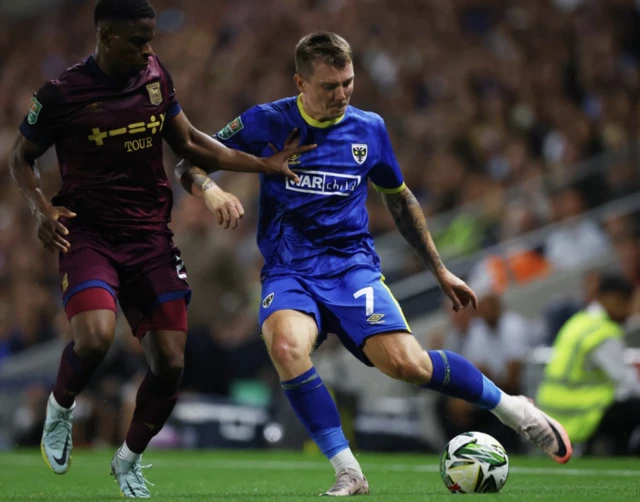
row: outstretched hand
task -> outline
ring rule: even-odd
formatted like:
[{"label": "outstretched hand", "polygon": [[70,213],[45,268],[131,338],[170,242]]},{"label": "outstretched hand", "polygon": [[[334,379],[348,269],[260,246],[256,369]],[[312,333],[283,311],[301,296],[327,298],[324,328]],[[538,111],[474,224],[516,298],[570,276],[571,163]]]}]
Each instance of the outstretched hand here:
[{"label": "outstretched hand", "polygon": [[270,142],[269,146],[273,151],[275,155],[265,158],[267,166],[266,174],[283,174],[294,182],[299,183],[299,178],[296,173],[290,170],[288,166],[288,161],[291,156],[315,149],[317,146],[316,144],[300,146],[300,134],[298,128],[294,128],[285,141],[283,149],[280,151]]},{"label": "outstretched hand", "polygon": [[462,280],[445,269],[438,277],[439,284],[442,290],[453,303],[453,310],[456,312],[466,308],[470,303],[475,311],[478,306],[478,301],[476,296],[472,289]]}]

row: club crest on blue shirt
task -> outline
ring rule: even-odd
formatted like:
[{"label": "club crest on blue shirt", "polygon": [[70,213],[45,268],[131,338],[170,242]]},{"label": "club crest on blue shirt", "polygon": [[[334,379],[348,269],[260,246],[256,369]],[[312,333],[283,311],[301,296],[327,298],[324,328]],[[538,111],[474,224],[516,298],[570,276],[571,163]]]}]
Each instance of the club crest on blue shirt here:
[{"label": "club crest on blue shirt", "polygon": [[152,82],[154,83],[146,84],[146,88],[148,92],[150,101],[152,105],[159,105],[162,101],[162,96],[160,86],[160,82]]},{"label": "club crest on blue shirt", "polygon": [[275,295],[274,293],[270,293],[263,299],[262,303],[262,307],[264,308],[268,308],[271,304],[273,300]]},{"label": "club crest on blue shirt", "polygon": [[367,157],[368,152],[368,148],[366,144],[352,144],[352,153],[353,157],[358,164],[363,164]]}]

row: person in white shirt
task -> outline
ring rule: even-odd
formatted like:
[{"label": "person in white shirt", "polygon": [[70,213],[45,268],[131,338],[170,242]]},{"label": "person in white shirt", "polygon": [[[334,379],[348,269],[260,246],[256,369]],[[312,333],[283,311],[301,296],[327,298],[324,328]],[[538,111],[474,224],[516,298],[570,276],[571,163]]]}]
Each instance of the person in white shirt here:
[{"label": "person in white shirt", "polygon": [[[480,299],[478,312],[461,331],[458,325],[452,330],[455,334],[456,349],[481,370],[483,374],[497,382],[506,392],[519,394],[520,386],[520,375],[523,362],[533,336],[532,326],[526,318],[512,311],[504,311],[499,296],[488,292]],[[451,398],[444,398],[437,404],[444,417],[442,425],[447,435],[451,437],[469,430],[474,430],[490,434],[495,437],[510,451],[518,450],[519,442],[516,435],[502,428],[497,420],[491,415],[475,408],[462,400]],[[454,340],[445,339],[445,345]]]},{"label": "person in white shirt", "polygon": [[583,195],[577,187],[567,187],[555,195],[557,218],[562,222],[561,226],[550,234],[544,246],[545,256],[556,270],[564,270],[582,266],[611,251],[611,246],[606,234],[595,221],[587,219],[576,221],[574,218],[584,213],[588,209]]}]

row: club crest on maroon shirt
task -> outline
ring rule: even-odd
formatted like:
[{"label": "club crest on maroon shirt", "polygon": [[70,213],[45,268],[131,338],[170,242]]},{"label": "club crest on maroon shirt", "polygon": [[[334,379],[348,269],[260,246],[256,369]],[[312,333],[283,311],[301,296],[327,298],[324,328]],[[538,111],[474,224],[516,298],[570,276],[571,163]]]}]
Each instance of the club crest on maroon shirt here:
[{"label": "club crest on maroon shirt", "polygon": [[162,96],[160,86],[160,82],[154,82],[146,85],[146,86],[151,104],[155,105],[159,105],[162,101]]}]

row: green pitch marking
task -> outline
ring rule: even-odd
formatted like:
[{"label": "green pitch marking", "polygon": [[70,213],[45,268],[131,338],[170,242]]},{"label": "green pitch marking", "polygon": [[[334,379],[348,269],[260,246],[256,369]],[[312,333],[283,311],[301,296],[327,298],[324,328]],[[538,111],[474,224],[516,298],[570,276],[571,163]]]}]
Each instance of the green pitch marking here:
[{"label": "green pitch marking", "polygon": [[[145,474],[156,486],[150,487],[154,500],[179,501],[277,502],[318,501],[318,494],[328,489],[334,480],[332,468],[323,457],[284,452],[198,451],[149,451],[143,458],[143,464],[154,464]],[[511,470],[508,483],[500,493],[495,495],[464,495],[464,497],[480,497],[482,502],[534,501],[539,502],[628,502],[640,500],[640,459],[574,459],[564,467],[544,458],[514,458],[510,459]],[[74,448],[74,463],[68,474],[58,477],[47,469],[37,449],[0,453],[0,501],[96,501],[121,500],[116,483],[108,473],[112,450],[92,451]],[[439,456],[389,455],[362,453],[358,457],[370,482],[371,494],[362,501],[425,502],[455,501],[442,483],[439,472]]]}]

